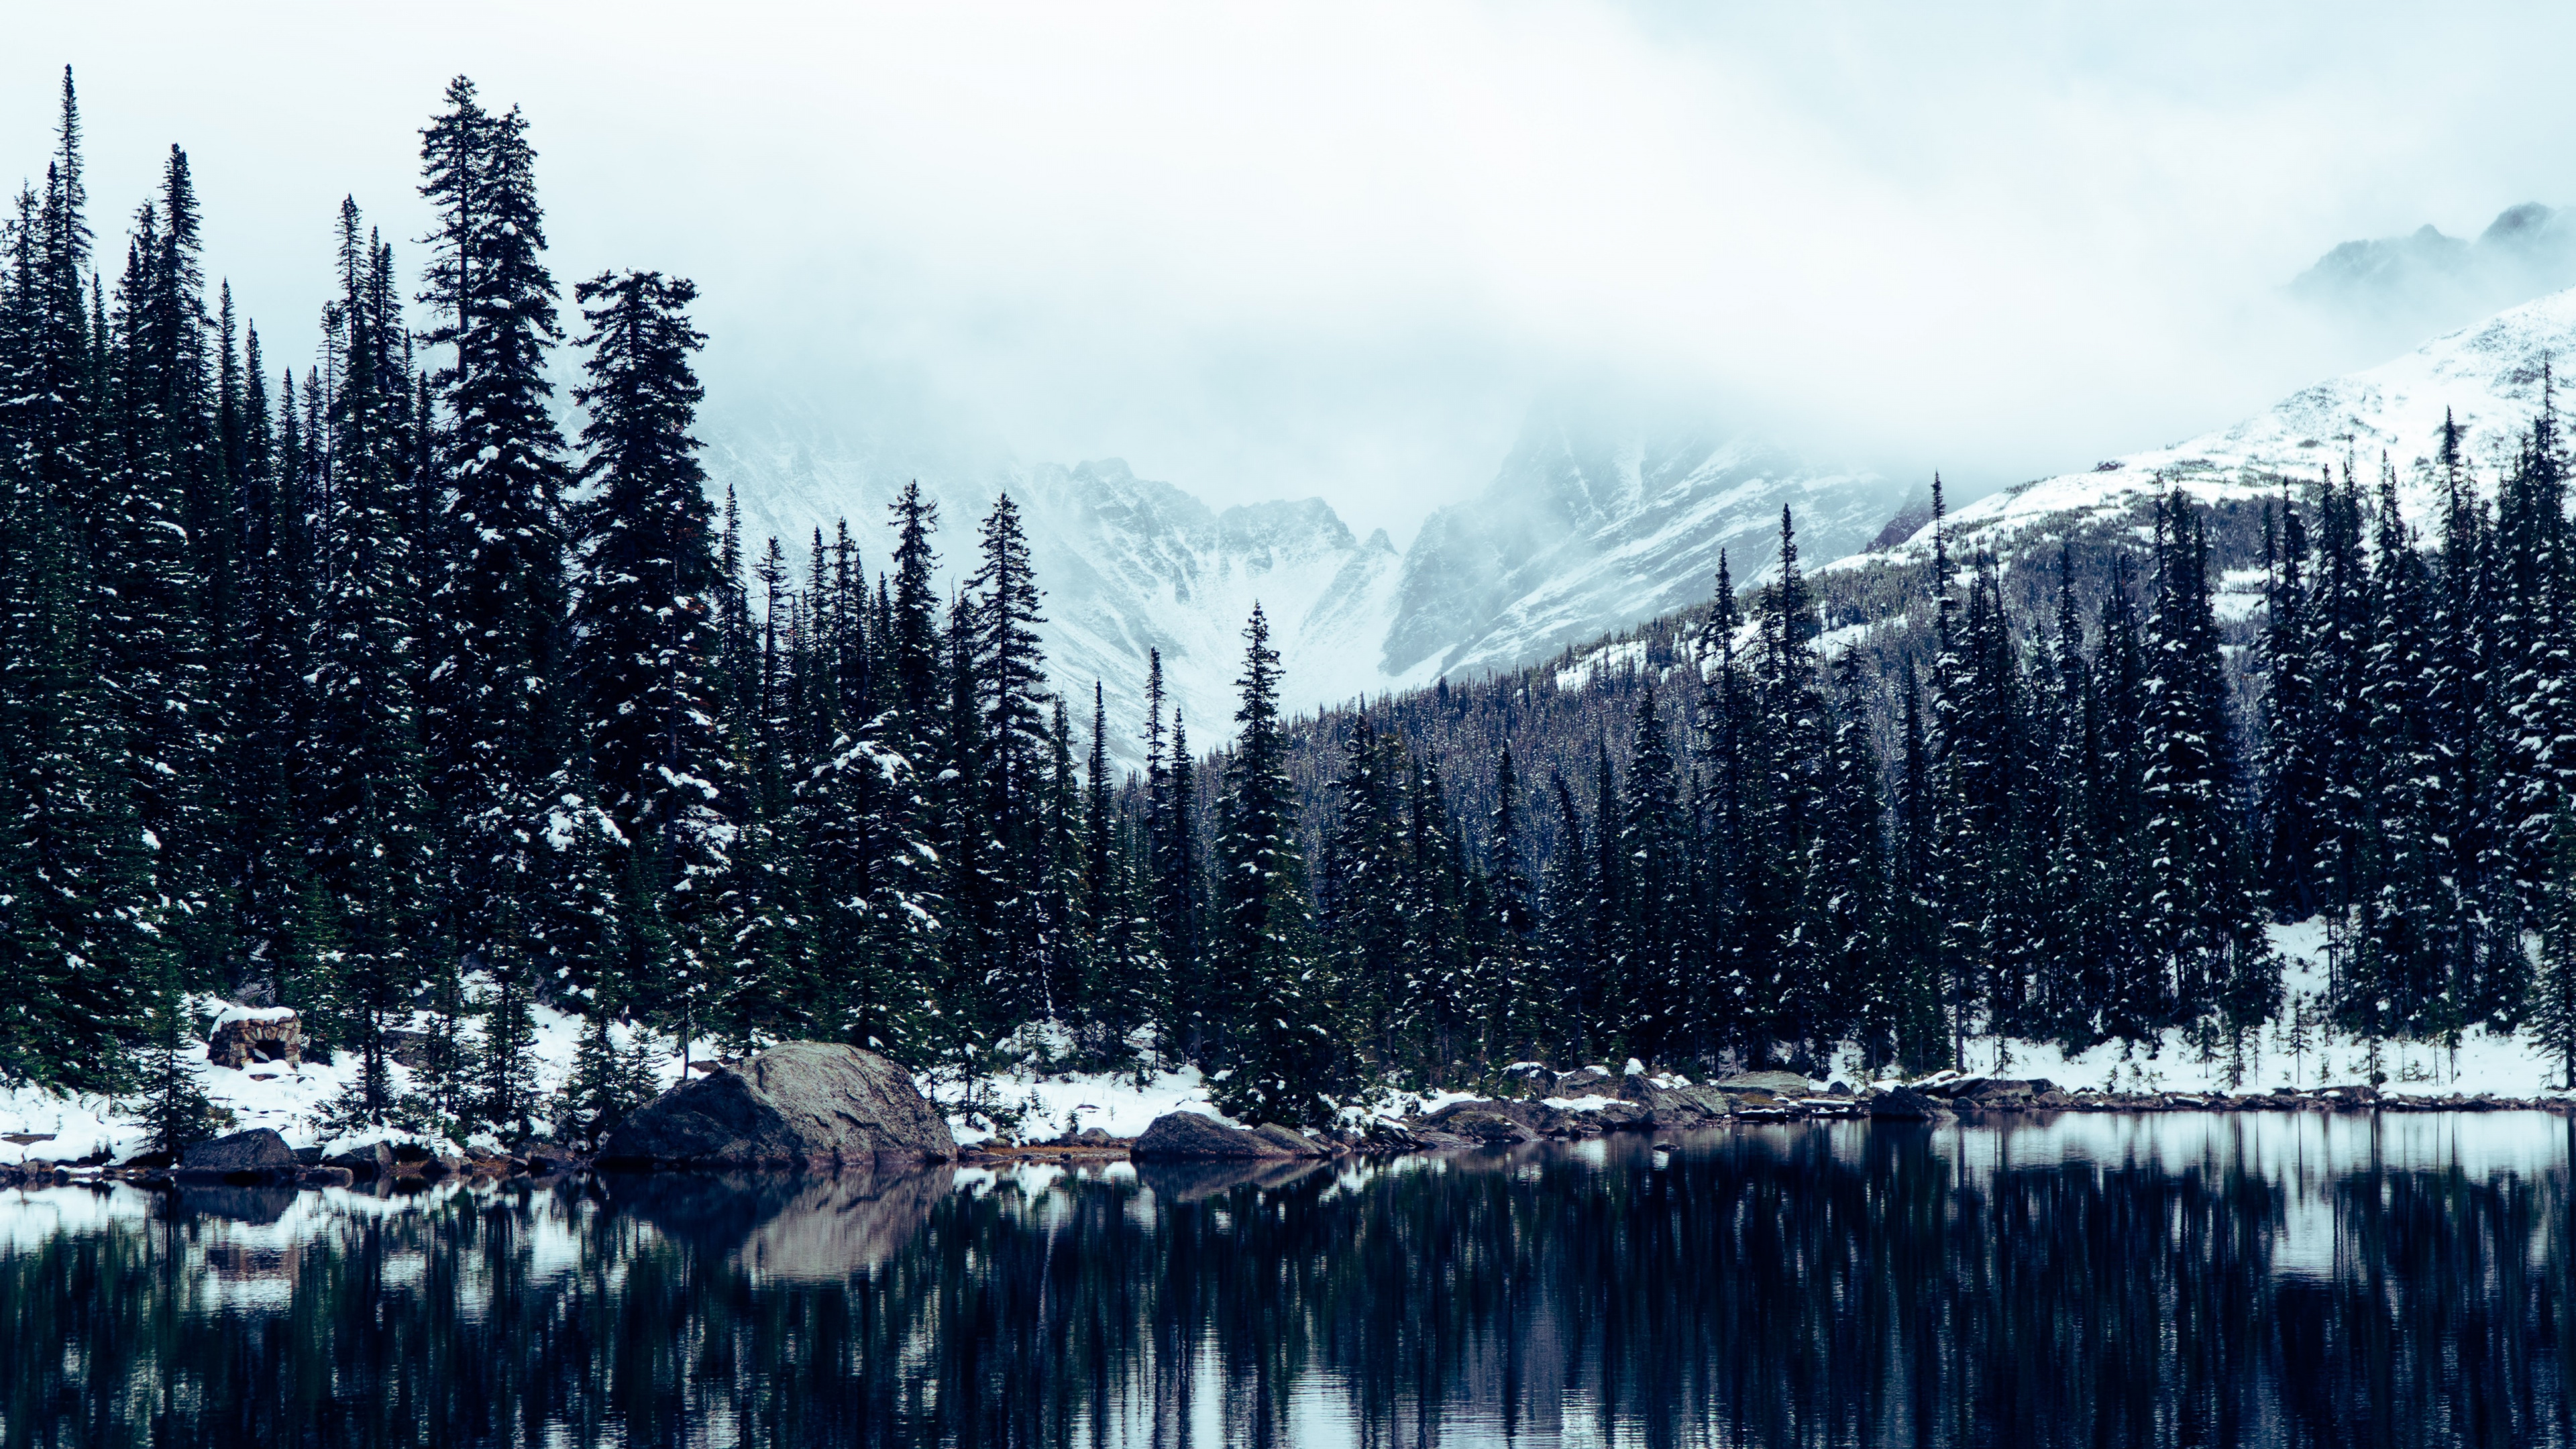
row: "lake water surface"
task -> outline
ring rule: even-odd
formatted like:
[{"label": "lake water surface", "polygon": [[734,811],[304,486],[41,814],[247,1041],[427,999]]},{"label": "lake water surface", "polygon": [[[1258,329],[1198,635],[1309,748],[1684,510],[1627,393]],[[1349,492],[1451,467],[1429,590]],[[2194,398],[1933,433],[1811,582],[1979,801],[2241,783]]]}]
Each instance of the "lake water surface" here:
[{"label": "lake water surface", "polygon": [[0,1195],[0,1444],[334,1444],[1649,1445],[2569,1444],[2576,1365],[2576,1223],[2569,1120],[2538,1114],[2361,1117],[2248,1113],[1897,1127],[1853,1123],[1745,1129],[1356,1164],[938,1171],[825,1178],[658,1176],[411,1195],[55,1189]]}]

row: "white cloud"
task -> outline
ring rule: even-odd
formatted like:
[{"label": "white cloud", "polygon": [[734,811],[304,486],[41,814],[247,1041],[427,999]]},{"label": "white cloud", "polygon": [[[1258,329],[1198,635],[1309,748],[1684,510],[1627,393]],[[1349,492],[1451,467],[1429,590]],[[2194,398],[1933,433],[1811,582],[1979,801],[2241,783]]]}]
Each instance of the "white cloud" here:
[{"label": "white cloud", "polygon": [[46,7],[17,21],[0,85],[0,132],[26,172],[39,170],[58,63],[79,68],[101,233],[118,229],[173,139],[188,146],[205,196],[211,267],[296,357],[309,347],[337,198],[350,191],[399,241],[426,226],[413,186],[415,133],[454,71],[532,115],[560,280],[610,265],[658,266],[699,280],[718,396],[783,385],[898,426],[997,433],[1030,458],[1117,456],[1218,499],[1321,492],[1361,526],[1410,524],[1488,477],[1530,396],[1578,381],[1690,398],[1815,449],[1991,485],[2221,424],[2352,358],[2279,307],[2273,289],[2335,240],[2437,223],[2466,232],[2515,200],[2565,201],[2571,142],[2553,106],[2575,19],[2529,7],[2288,7],[1413,4],[839,6]]}]

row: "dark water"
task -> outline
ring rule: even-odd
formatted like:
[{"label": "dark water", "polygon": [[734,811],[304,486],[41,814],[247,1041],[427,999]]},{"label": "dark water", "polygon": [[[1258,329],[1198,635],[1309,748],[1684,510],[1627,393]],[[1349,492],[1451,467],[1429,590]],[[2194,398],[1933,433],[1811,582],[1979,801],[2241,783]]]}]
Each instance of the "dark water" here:
[{"label": "dark water", "polygon": [[2568,1444],[2576,1330],[2569,1122],[2536,1114],[2480,1117],[2088,1117],[1996,1128],[1786,1127],[1354,1166],[768,1179],[634,1178],[575,1188],[453,1190],[411,1198],[232,1192],[167,1203],[128,1189],[0,1195],[0,1444],[1317,1444]]}]

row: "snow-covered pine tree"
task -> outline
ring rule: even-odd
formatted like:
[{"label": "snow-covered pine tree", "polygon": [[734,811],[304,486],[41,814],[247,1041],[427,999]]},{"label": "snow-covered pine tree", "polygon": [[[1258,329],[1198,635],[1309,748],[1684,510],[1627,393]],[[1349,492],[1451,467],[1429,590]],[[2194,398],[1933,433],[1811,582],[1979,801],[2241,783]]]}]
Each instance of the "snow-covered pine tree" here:
[{"label": "snow-covered pine tree", "polygon": [[1894,1030],[1896,1063],[1908,1071],[1925,1072],[1955,1062],[1942,995],[1941,912],[1935,889],[1937,803],[1929,735],[1918,677],[1909,661],[1903,668],[1892,838],[1893,865],[1889,918],[1892,994],[1885,1008]]},{"label": "snow-covered pine tree", "polygon": [[175,1161],[187,1148],[216,1135],[213,1105],[205,1090],[203,1045],[191,1039],[187,994],[173,976],[161,982],[143,1028],[144,1039],[134,1075],[135,1095],[128,1100],[134,1123],[144,1129],[150,1149]]},{"label": "snow-covered pine tree", "polygon": [[1327,1121],[1354,1084],[1351,1057],[1338,1032],[1316,945],[1278,708],[1279,656],[1270,644],[1267,620],[1257,604],[1246,627],[1246,668],[1239,682],[1238,733],[1218,824],[1217,944],[1225,975],[1214,983],[1227,1035],[1218,1054],[1223,1074],[1211,1093],[1218,1107],[1241,1120],[1303,1126]]},{"label": "snow-covered pine tree", "polygon": [[1695,667],[1700,685],[1692,752],[1697,809],[1692,875],[1695,900],[1691,988],[1678,1004],[1684,1014],[1681,1034],[1694,1056],[1711,1057],[1724,1048],[1749,1046],[1756,978],[1768,972],[1767,956],[1755,943],[1749,921],[1766,903],[1757,882],[1770,867],[1751,835],[1751,819],[1760,807],[1759,735],[1754,680],[1737,648],[1741,622],[1728,557],[1721,549],[1711,613],[1698,638]]},{"label": "snow-covered pine tree", "polygon": [[287,981],[287,1004],[320,1008],[326,1040],[357,1051],[361,1067],[343,1114],[351,1120],[384,1121],[394,1107],[387,1034],[409,1010],[410,994],[422,978],[423,903],[433,857],[427,831],[413,665],[418,656],[410,565],[401,519],[407,400],[406,349],[390,299],[391,252],[366,233],[354,203],[344,201],[339,222],[342,336],[336,388],[313,398],[327,409],[328,451],[315,473],[327,506],[322,527],[325,570],[317,607],[309,732],[298,752],[311,815],[307,863],[324,917],[301,926],[337,943],[322,982]]},{"label": "snow-covered pine tree", "polygon": [[2564,1088],[2576,1091],[2576,817],[2562,812],[2554,832],[2554,866],[2544,885],[2540,963],[2522,1025],[2532,1042],[2558,1059]]},{"label": "snow-covered pine tree", "polygon": [[1777,572],[1760,596],[1756,682],[1761,719],[1761,790],[1748,848],[1775,878],[1764,886],[1764,896],[1777,889],[1780,905],[1764,904],[1771,981],[1768,1038],[1788,1046],[1794,1058],[1811,1066],[1841,1025],[1842,1012],[1831,991],[1828,975],[1829,932],[1823,917],[1831,890],[1816,878],[1832,730],[1816,650],[1821,628],[1813,592],[1800,569],[1791,510],[1783,506]]},{"label": "snow-covered pine tree", "polygon": [[1539,946],[1544,963],[1543,990],[1536,994],[1546,1017],[1540,1043],[1585,1061],[1594,1060],[1611,1045],[1600,1027],[1604,990],[1597,968],[1599,953],[1590,931],[1593,891],[1582,814],[1570,783],[1559,773],[1550,779],[1550,798],[1557,818],[1555,849],[1541,866]]},{"label": "snow-covered pine tree", "polygon": [[0,280],[0,991],[14,1008],[0,1018],[0,1080],[34,1080],[80,1090],[114,1089],[163,969],[160,895],[133,805],[121,731],[100,679],[89,537],[98,516],[104,334],[83,303],[92,292],[77,104],[68,67],[61,92],[57,149],[41,194],[21,193],[14,220],[0,228],[8,262]]},{"label": "snow-covered pine tree", "polygon": [[2248,879],[2226,678],[2209,597],[2207,540],[2198,513],[2176,492],[2159,507],[2157,601],[2151,621],[2147,767],[2142,777],[2151,855],[2147,925],[2165,1010],[2181,1021],[2216,1013],[2231,1028],[2248,1029],[2268,1017],[2279,995],[2279,965],[2260,929]]},{"label": "snow-covered pine tree", "polygon": [[919,752],[937,736],[937,721],[945,708],[947,672],[942,662],[934,578],[936,559],[930,537],[937,531],[937,507],[910,481],[891,507],[897,532],[891,604],[890,668],[894,681],[893,702],[906,724],[904,747]]},{"label": "snow-covered pine tree", "polygon": [[2375,609],[2362,687],[2368,772],[2361,785],[2372,805],[2361,831],[2350,1013],[2381,1033],[2414,1035],[2442,1029],[2441,1018],[2457,1018],[2460,1006],[2448,980],[2449,934],[2459,925],[2455,880],[2439,856],[2438,779],[2441,752],[2429,706],[2432,667],[2429,655],[2433,584],[2424,558],[2399,513],[2394,470],[2383,459],[2375,522],[2371,597]]},{"label": "snow-covered pine tree", "polygon": [[1862,654],[1847,648],[1832,661],[1833,699],[1829,738],[1819,798],[1820,818],[1803,893],[1807,915],[1801,929],[1814,932],[1818,1012],[1808,1041],[1811,1058],[1825,1055],[1832,1041],[1850,1033],[1860,1040],[1864,1065],[1875,1070],[1892,1063],[1900,1027],[1892,1008],[1901,997],[1887,935],[1887,845],[1880,759],[1874,745]]},{"label": "snow-covered pine tree", "polygon": [[1687,847],[1677,767],[1651,682],[1640,692],[1624,789],[1617,805],[1615,836],[1624,874],[1626,915],[1620,1025],[1631,1052],[1651,1059],[1676,1058],[1689,1052],[1690,979],[1685,952],[1686,929],[1691,917]]},{"label": "snow-covered pine tree", "polygon": [[437,214],[421,300],[437,319],[422,341],[453,353],[431,380],[444,413],[434,554],[422,562],[435,631],[427,640],[423,731],[427,746],[425,786],[443,837],[445,915],[458,949],[489,971],[523,971],[518,955],[546,873],[535,843],[567,754],[562,701],[566,572],[561,494],[568,475],[546,367],[548,352],[562,340],[555,284],[541,258],[546,242],[525,118],[520,112],[495,113],[483,107],[470,80],[459,75],[444,92],[445,109],[422,131],[422,192]]},{"label": "snow-covered pine tree", "polygon": [[1404,760],[1402,839],[1396,883],[1404,992],[1402,1015],[1410,1024],[1416,1057],[1442,1079],[1456,1079],[1463,1070],[1473,1070],[1472,1008],[1465,995],[1469,960],[1466,926],[1462,913],[1465,892],[1459,844],[1449,827],[1437,768],[1418,760]]},{"label": "snow-covered pine tree", "polygon": [[2316,649],[2311,630],[2311,600],[2306,571],[2310,542],[2301,512],[2285,494],[2282,500],[2279,550],[2267,580],[2263,659],[2265,671],[2262,723],[2262,866],[2269,898],[2282,913],[2294,919],[2313,913],[2324,903],[2323,860],[2324,755],[2329,729],[2318,690]]},{"label": "snow-covered pine tree", "polygon": [[990,921],[984,973],[997,1021],[1013,1023],[1054,1018],[1065,1004],[1054,999],[1046,948],[1043,894],[1049,854],[1044,830],[1050,738],[1043,650],[1038,637],[1040,594],[1032,575],[1028,547],[1015,503],[1005,494],[998,498],[980,529],[980,566],[966,584],[974,599],[969,634],[960,660],[975,698],[977,747],[972,754],[953,753],[951,766],[961,773],[958,824],[989,837],[980,864],[981,916]]},{"label": "snow-covered pine tree", "polygon": [[[732,926],[718,915],[737,825],[724,808],[737,795],[718,711],[722,595],[713,514],[691,429],[702,392],[689,358],[705,341],[686,316],[694,285],[653,272],[602,273],[574,289],[588,326],[585,380],[571,395],[589,414],[579,438],[585,459],[573,477],[590,492],[570,510],[576,538],[570,655],[575,737],[587,745],[587,776],[611,822],[609,869],[638,877],[644,907],[658,915],[673,977],[712,991]],[[627,981],[623,1000],[658,1009],[664,981]],[[581,859],[559,852],[539,859],[548,877]],[[548,794],[559,809],[570,779],[559,771]]]},{"label": "snow-covered pine tree", "polygon": [[112,504],[94,536],[92,566],[102,682],[121,735],[133,804],[152,862],[155,891],[169,902],[160,924],[182,951],[183,974],[209,985],[223,939],[205,867],[213,846],[204,797],[216,745],[202,606],[205,591],[188,529],[192,483],[212,465],[211,382],[194,200],[183,152],[172,151],[162,197],[139,210],[117,296],[104,425],[114,460],[106,480]]},{"label": "snow-covered pine tree", "polygon": [[1381,1067],[1406,1066],[1413,1026],[1401,889],[1404,758],[1400,739],[1381,733],[1365,710],[1355,712],[1341,746],[1342,768],[1332,787],[1336,811],[1325,833],[1315,894],[1319,932],[1334,961],[1335,977],[1346,984],[1354,1017],[1376,1026],[1364,1046]]},{"label": "snow-covered pine tree", "polygon": [[1557,1028],[1544,977],[1539,971],[1538,906],[1528,868],[1527,829],[1518,773],[1508,742],[1498,747],[1493,808],[1487,826],[1482,887],[1488,923],[1481,940],[1483,956],[1476,968],[1476,989],[1481,992],[1488,1050],[1510,1057],[1542,1049]]}]

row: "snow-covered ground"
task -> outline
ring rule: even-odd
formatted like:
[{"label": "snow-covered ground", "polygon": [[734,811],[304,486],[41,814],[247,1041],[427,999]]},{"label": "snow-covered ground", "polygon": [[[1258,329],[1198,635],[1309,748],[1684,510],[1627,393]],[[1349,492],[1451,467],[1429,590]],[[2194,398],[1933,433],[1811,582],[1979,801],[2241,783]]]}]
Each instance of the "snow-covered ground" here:
[{"label": "snow-covered ground", "polygon": [[[2177,1031],[2167,1030],[2152,1056],[2145,1048],[2103,1044],[2071,1057],[2052,1044],[1971,1038],[1966,1068],[2010,1077],[2048,1079],[2063,1090],[2148,1091],[2228,1090],[2229,1061],[2223,1048],[2206,1058]],[[2250,1043],[2241,1090],[2254,1091],[2285,1085],[2305,1088],[2370,1082],[2367,1043],[2327,1029],[2323,1021],[2327,989],[2326,928],[2321,918],[2270,928],[2272,943],[2283,959],[2284,1016],[2293,1000],[2305,997],[2313,1044],[2297,1056],[2286,1048],[2284,1022],[2277,1020]],[[2562,1097],[2560,1064],[2521,1035],[2494,1035],[2474,1026],[2464,1032],[2456,1052],[2431,1042],[2382,1041],[2379,1068],[2387,1077],[2383,1090],[2413,1095],[2482,1094],[2515,1098]]]},{"label": "snow-covered ground", "polygon": [[[200,1079],[212,1104],[233,1116],[233,1130],[273,1127],[294,1147],[325,1145],[319,1122],[324,1112],[344,1092],[359,1066],[354,1055],[339,1052],[329,1063],[309,1058],[296,1068],[275,1062],[253,1062],[240,1071],[204,1062],[203,1037],[190,1043],[189,1052],[204,1070]],[[19,1145],[0,1141],[0,1162],[74,1162],[96,1158],[102,1151],[119,1160],[143,1150],[146,1134],[128,1109],[100,1096],[62,1094],[25,1086],[0,1086],[0,1136],[53,1134],[50,1140]],[[569,1073],[582,1028],[581,1018],[541,1006],[536,1007],[532,1049],[542,1090],[553,1093]],[[208,1025],[254,1014],[209,997],[195,1004],[194,1019]],[[677,1080],[679,1057],[665,1052],[658,1063],[664,1085]],[[412,1089],[410,1070],[397,1064],[390,1068],[396,1093]],[[367,1140],[404,1137],[401,1133],[369,1132]],[[611,1027],[623,1042],[624,1028]]]},{"label": "snow-covered ground", "polygon": [[[981,1084],[978,1101],[1017,1111],[1022,1141],[1098,1127],[1121,1139],[1136,1136],[1157,1116],[1184,1109],[1220,1117],[1196,1067],[1143,1075],[1019,1070]],[[2071,1056],[2051,1044],[1971,1038],[1967,1069],[2021,1078],[2045,1077],[2064,1090],[2224,1090],[2231,1065],[2224,1051],[2207,1055],[2170,1030],[2154,1052],[2108,1044]],[[2326,988],[2325,931],[2321,921],[2272,928],[2272,940],[2284,959],[2284,999],[2306,998],[2313,1042],[2305,1053],[2291,1054],[2279,1022],[2251,1042],[2241,1090],[2364,1083],[2370,1076],[2367,1044],[2327,1030],[2321,1021]],[[2434,1043],[2382,1042],[2379,1065],[2390,1091],[2419,1095],[2562,1096],[2558,1064],[2525,1039],[2470,1028],[2455,1052]],[[20,1144],[0,1141],[0,1163],[122,1159],[141,1150],[145,1134],[128,1112],[104,1098],[0,1087],[0,1137],[50,1134],[49,1140]],[[242,1128],[275,1127],[293,1146],[323,1146],[319,1118],[355,1073],[355,1059],[344,1053],[331,1063],[254,1063],[242,1071],[207,1065],[202,1078],[210,1098]],[[569,1072],[581,1029],[580,1019],[542,1006],[536,1009],[535,1055],[541,1087],[551,1093]],[[1425,1114],[1481,1094],[1464,1090],[1383,1093],[1367,1115],[1395,1117]],[[996,1135],[984,1121],[957,1110],[950,1119],[961,1144],[989,1142]],[[676,1081],[680,1066],[676,1045],[665,1040],[657,1064],[664,1086]],[[947,1107],[959,1106],[955,1088],[924,1081],[925,1090]],[[1866,1081],[1856,1060],[1846,1059],[1834,1075],[1856,1086]],[[226,1003],[202,1001],[197,1018],[212,1024]],[[397,1092],[410,1089],[410,1072],[393,1067]]]}]

